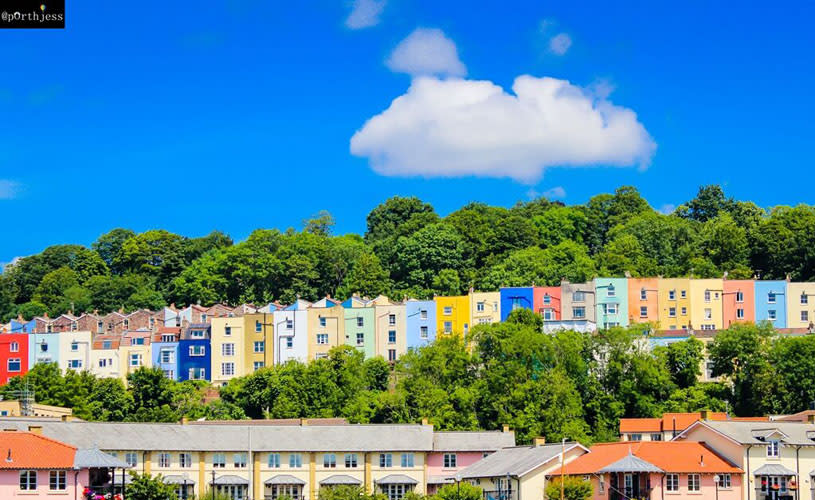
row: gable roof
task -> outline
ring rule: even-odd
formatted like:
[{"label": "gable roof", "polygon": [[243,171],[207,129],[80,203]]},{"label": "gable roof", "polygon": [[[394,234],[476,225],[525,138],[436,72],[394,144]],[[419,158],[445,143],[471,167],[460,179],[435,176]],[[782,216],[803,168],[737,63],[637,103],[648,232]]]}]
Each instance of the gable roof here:
[{"label": "gable roof", "polygon": [[701,426],[712,430],[739,444],[766,444],[765,438],[775,433],[779,434],[783,442],[792,445],[815,446],[815,439],[809,436],[815,436],[815,424],[806,424],[798,422],[760,421],[700,421],[692,426],[676,438],[679,439],[683,438],[692,430]]},{"label": "gable roof", "polygon": [[[610,468],[637,465],[643,467],[640,471],[679,473],[742,473],[741,469],[732,464],[702,443],[693,441],[641,441],[633,442],[600,443],[591,447],[588,453],[567,464],[563,473],[569,475],[579,475],[610,472]],[[557,470],[551,475],[559,475],[561,470]],[[638,460],[627,459],[630,455]],[[655,466],[659,471],[651,470]]]},{"label": "gable roof", "polygon": [[499,431],[485,432],[438,431],[434,433],[433,442],[433,451],[441,452],[446,451],[453,451],[464,452],[469,451],[478,452],[495,451],[503,448],[515,446],[515,439],[514,432],[503,432]]},{"label": "gable roof", "polygon": [[602,473],[616,473],[621,472],[625,473],[630,472],[651,472],[662,473],[665,471],[651,463],[633,455],[629,450],[629,454],[618,460],[604,467],[597,472]]},{"label": "gable roof", "polygon": [[[674,430],[681,432],[692,425],[695,422],[703,419],[702,412],[690,412],[688,413],[664,413],[662,417],[648,418],[624,418],[620,419],[620,433],[636,433],[665,432]],[[706,416],[707,420],[728,420],[729,418],[726,412],[708,412]],[[766,418],[754,417],[758,419],[768,420]]]},{"label": "gable roof", "polygon": [[10,431],[0,431],[0,450],[3,455],[0,459],[0,470],[7,469],[70,469],[74,467],[74,460],[76,452],[76,448],[67,444],[36,434],[28,432]]},{"label": "gable roof", "polygon": [[[512,476],[517,477],[522,476],[539,467],[553,460],[559,460],[563,448],[561,443],[538,446],[521,446],[501,449],[470,466],[460,471],[457,475],[464,479],[472,479],[488,477]],[[566,453],[576,447],[586,450],[580,443],[566,443],[565,449]]]}]

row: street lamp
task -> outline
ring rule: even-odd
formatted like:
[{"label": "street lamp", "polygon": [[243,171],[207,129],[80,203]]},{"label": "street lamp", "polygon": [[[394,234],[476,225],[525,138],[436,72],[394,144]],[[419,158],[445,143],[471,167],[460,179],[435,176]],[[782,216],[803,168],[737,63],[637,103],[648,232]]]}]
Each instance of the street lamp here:
[{"label": "street lamp", "polygon": [[183,480],[182,481],[183,485],[183,489],[181,495],[182,500],[186,500],[188,496],[187,489],[188,474],[186,471],[182,476]]},{"label": "street lamp", "polygon": [[454,477],[457,487],[457,492],[456,499],[459,500],[461,499],[460,494],[460,483],[462,478],[460,474],[456,474]]},{"label": "street lamp", "polygon": [[716,496],[715,495],[716,500],[718,500],[718,496],[719,486],[721,479],[721,478],[717,473],[713,478],[715,486]]},{"label": "street lamp", "polygon": [[215,500],[215,471],[213,468],[212,473],[212,494],[212,500]]}]

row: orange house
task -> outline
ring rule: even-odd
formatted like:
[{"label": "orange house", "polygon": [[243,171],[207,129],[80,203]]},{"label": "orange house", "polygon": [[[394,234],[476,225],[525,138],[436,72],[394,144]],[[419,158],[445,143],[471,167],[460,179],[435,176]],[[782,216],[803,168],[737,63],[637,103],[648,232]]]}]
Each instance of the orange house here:
[{"label": "orange house", "polygon": [[755,322],[755,288],[753,280],[727,280],[726,278],[723,282],[724,297],[723,295],[723,327],[728,329],[733,323],[740,322]]},{"label": "orange house", "polygon": [[659,320],[658,297],[658,278],[628,278],[628,311],[630,323],[645,323],[650,322],[657,323]]},{"label": "orange house", "polygon": [[561,312],[561,289],[558,285],[557,287],[535,287],[533,290],[533,303],[534,311],[542,316],[545,321],[558,321],[562,319]]}]

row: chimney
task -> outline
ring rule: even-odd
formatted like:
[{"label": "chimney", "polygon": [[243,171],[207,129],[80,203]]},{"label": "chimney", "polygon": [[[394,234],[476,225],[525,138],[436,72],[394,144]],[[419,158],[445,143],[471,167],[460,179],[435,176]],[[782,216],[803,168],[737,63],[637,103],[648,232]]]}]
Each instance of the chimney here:
[{"label": "chimney", "polygon": [[533,439],[533,445],[536,447],[540,447],[546,444],[546,442],[545,437],[537,437]]},{"label": "chimney", "polygon": [[701,410],[700,413],[700,419],[703,420],[708,420],[710,415],[709,412],[709,410]]},{"label": "chimney", "polygon": [[704,467],[704,456],[702,455],[700,455],[700,466],[703,467]]},{"label": "chimney", "polygon": [[791,276],[788,272],[786,275],[786,280],[788,283],[791,282]]},{"label": "chimney", "polygon": [[423,426],[429,425],[429,420],[426,418],[422,418],[421,421],[421,425],[425,425]]},{"label": "chimney", "polygon": [[625,272],[624,270],[624,274],[625,278],[630,278],[632,277],[630,271],[626,270]]},{"label": "chimney", "polygon": [[474,288],[471,286],[469,289],[469,293],[471,296],[474,292]]},{"label": "chimney", "polygon": [[510,426],[506,424],[503,424],[502,428],[502,432],[506,433],[509,432],[510,432]]},{"label": "chimney", "polygon": [[93,315],[96,316],[98,316],[99,312],[98,309],[94,309],[93,311]]},{"label": "chimney", "polygon": [[74,417],[71,415],[63,415],[60,417],[62,422],[69,422],[73,421]]},{"label": "chimney", "polygon": [[300,421],[300,425],[303,426],[307,426],[308,424],[308,419],[305,418],[301,418]]},{"label": "chimney", "polygon": [[24,319],[22,315],[18,313],[17,321],[21,323],[24,322]]},{"label": "chimney", "polygon": [[189,420],[188,421],[188,417],[184,416],[182,416],[180,420],[180,424],[183,425],[187,425]]},{"label": "chimney", "polygon": [[121,314],[124,314],[124,310],[123,307],[120,307],[118,311],[120,315]]},{"label": "chimney", "polygon": [[42,435],[42,426],[38,425],[29,425],[28,428],[28,432],[39,435]]},{"label": "chimney", "polygon": [[815,424],[815,414],[808,414],[807,417],[807,423],[811,424]]}]

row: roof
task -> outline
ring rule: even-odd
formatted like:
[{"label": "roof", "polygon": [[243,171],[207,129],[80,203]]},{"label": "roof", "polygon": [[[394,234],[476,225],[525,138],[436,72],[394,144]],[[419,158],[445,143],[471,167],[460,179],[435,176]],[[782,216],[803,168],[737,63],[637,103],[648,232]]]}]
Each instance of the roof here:
[{"label": "roof", "polygon": [[620,433],[653,432],[662,432],[661,423],[661,419],[657,418],[621,418],[619,426]]},{"label": "roof", "polygon": [[212,420],[188,421],[188,425],[237,425],[248,426],[246,425],[257,426],[269,425],[278,426],[298,426],[302,425],[315,426],[338,425],[349,425],[347,419],[343,418],[314,418],[308,419],[290,418],[288,419],[264,419],[242,420]]},{"label": "roof", "polygon": [[193,485],[197,482],[186,474],[184,475],[168,475],[163,477],[164,483],[169,484],[184,484]]},{"label": "roof", "polygon": [[788,476],[797,476],[796,472],[789,469],[780,464],[772,463],[768,463],[763,465],[754,471],[754,475],[765,475]]},{"label": "roof", "polygon": [[272,477],[264,482],[265,485],[302,485],[306,484],[304,481],[294,476],[287,474],[280,474]]},{"label": "roof", "polygon": [[391,474],[374,481],[378,484],[402,484],[413,485],[418,484],[418,481],[406,475],[402,474]]},{"label": "roof", "polygon": [[361,481],[351,476],[347,475],[332,475],[318,482],[321,485],[360,485]]},{"label": "roof", "polygon": [[790,415],[784,415],[780,416],[775,419],[776,421],[789,422],[795,421],[796,422],[808,422],[809,416],[811,415],[815,415],[815,410],[806,410]]},{"label": "roof", "polygon": [[665,471],[647,461],[634,456],[630,451],[629,454],[618,460],[602,468],[597,472],[602,473],[613,473],[642,472],[650,472],[661,473]]},{"label": "roof", "polygon": [[[624,418],[620,419],[620,433],[637,433],[662,432],[674,430],[680,432],[687,428],[695,422],[702,419],[702,412],[691,412],[689,413],[665,413],[662,417],[648,418]],[[724,412],[708,412],[707,419],[712,420],[727,420],[729,416]]]},{"label": "roof", "polygon": [[682,434],[687,434],[691,429],[695,429],[699,426],[706,427],[729,438],[737,443],[749,445],[767,444],[761,437],[770,435],[777,432],[784,443],[793,445],[814,446],[815,440],[810,436],[815,436],[815,424],[802,423],[798,422],[760,421],[702,421],[687,430]]},{"label": "roof", "polygon": [[[539,446],[521,446],[501,449],[470,466],[460,471],[457,475],[464,479],[505,476],[509,475],[515,477],[522,476],[531,471],[550,461],[559,459],[562,449],[562,445],[558,443]],[[578,443],[567,443],[565,448],[567,452],[575,447],[583,447]]]},{"label": "roof", "polygon": [[124,422],[72,422],[34,420],[23,417],[3,418],[3,426],[27,431],[29,423],[41,426],[43,435],[56,438],[79,448],[97,448],[104,450],[161,451],[222,451],[227,452],[249,449],[251,439],[251,449],[258,451],[359,451],[433,451],[433,426],[412,424],[326,425],[257,425],[247,422],[230,425],[207,422],[195,424],[167,424]]},{"label": "roof", "polygon": [[79,468],[132,468],[129,464],[109,454],[105,453],[94,447],[77,450],[74,461],[74,467]]},{"label": "roof", "polygon": [[[700,442],[692,441],[641,441],[633,442],[600,443],[591,447],[588,453],[577,458],[565,466],[564,473],[568,475],[581,475],[605,472],[637,464],[645,471],[649,471],[648,466],[656,467],[660,472],[675,473],[739,473],[743,471]],[[626,463],[621,461],[630,456],[644,463],[630,460]],[[552,475],[559,475],[561,470],[557,470]]]},{"label": "roof", "polygon": [[450,478],[445,475],[430,475],[427,479],[427,484],[451,484],[454,482],[452,478]]},{"label": "roof", "polygon": [[504,448],[515,446],[515,437],[514,432],[503,432],[499,431],[485,432],[465,432],[445,431],[443,432],[435,432],[433,438],[433,451],[443,452],[444,451],[455,451],[462,452],[471,451],[475,452],[494,451]]},{"label": "roof", "polygon": [[0,431],[0,451],[3,455],[0,459],[0,470],[7,469],[73,469],[76,448],[67,444],[36,434],[28,432],[8,431]]},{"label": "roof", "polygon": [[249,480],[245,478],[235,475],[223,475],[221,476],[217,476],[213,482],[213,484],[218,485],[249,485]]}]

